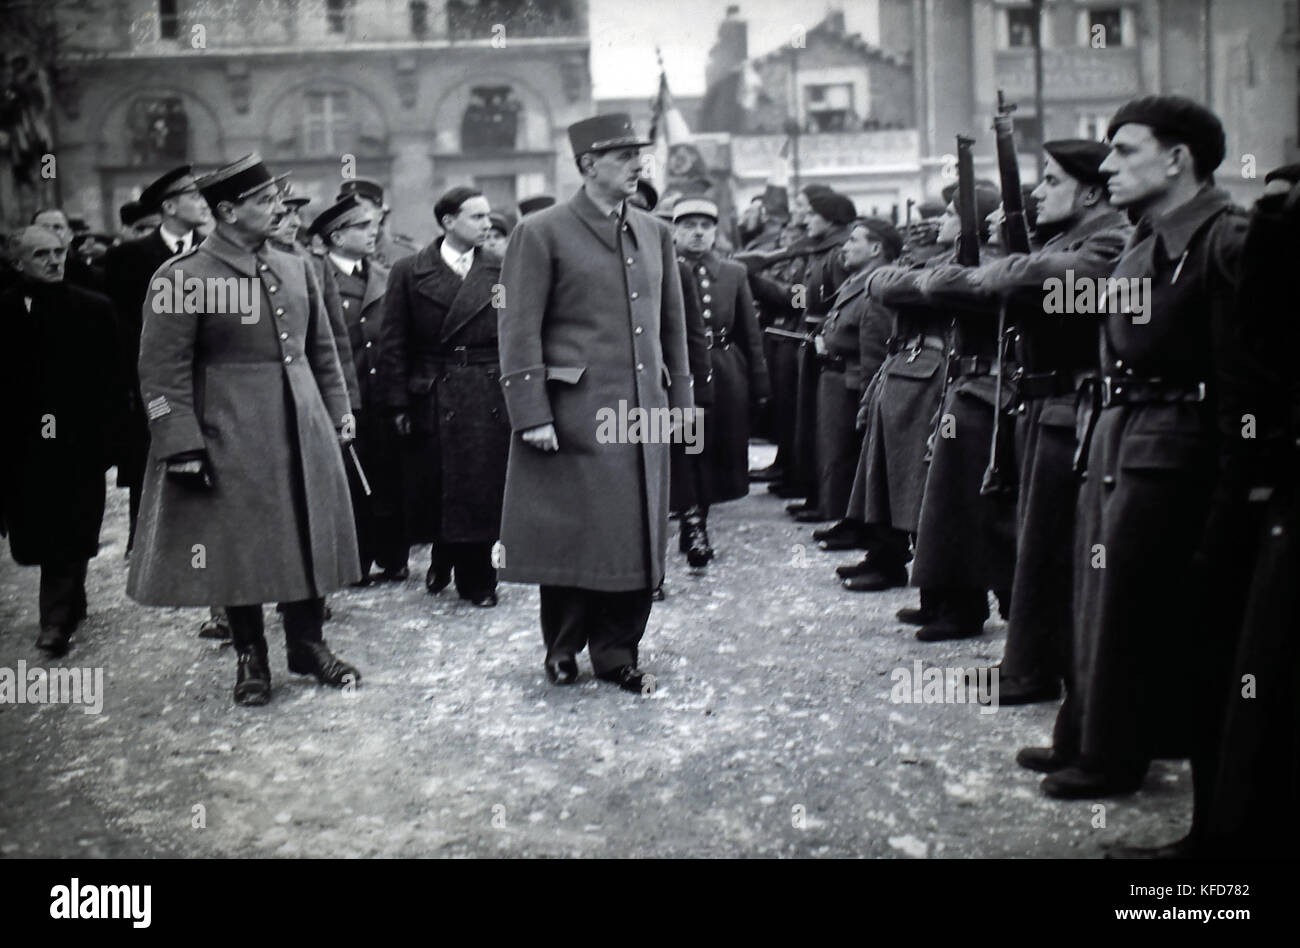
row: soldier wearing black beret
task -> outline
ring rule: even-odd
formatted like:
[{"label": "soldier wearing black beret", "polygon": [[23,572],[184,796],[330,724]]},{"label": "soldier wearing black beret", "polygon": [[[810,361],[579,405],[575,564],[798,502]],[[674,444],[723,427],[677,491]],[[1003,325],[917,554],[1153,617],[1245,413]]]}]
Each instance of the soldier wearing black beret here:
[{"label": "soldier wearing black beret", "polygon": [[[1100,401],[1087,445],[1087,472],[1080,496],[1075,631],[1080,759],[1044,779],[1043,788],[1051,796],[1081,798],[1136,791],[1152,757],[1192,758],[1194,796],[1193,832],[1179,848],[1195,849],[1212,783],[1224,669],[1231,663],[1232,633],[1215,621],[1214,602],[1200,598],[1198,590],[1213,589],[1222,550],[1197,558],[1210,509],[1219,437],[1240,437],[1242,418],[1216,418],[1223,379],[1250,366],[1235,328],[1238,271],[1246,227],[1245,215],[1211,180],[1226,151],[1218,116],[1196,102],[1177,96],[1149,96],[1125,104],[1107,129],[1112,151],[1102,163],[1112,202],[1139,222],[1111,276],[1103,322]],[[1116,280],[1135,286],[1137,295],[1124,310]]]}]

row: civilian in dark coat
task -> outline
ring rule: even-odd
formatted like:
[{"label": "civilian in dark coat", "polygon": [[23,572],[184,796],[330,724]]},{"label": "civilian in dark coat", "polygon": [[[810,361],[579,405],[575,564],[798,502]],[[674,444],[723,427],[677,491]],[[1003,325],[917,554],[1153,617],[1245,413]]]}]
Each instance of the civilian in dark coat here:
[{"label": "civilian in dark coat", "polygon": [[339,315],[347,333],[346,352],[358,389],[353,411],[357,421],[355,449],[360,469],[349,453],[345,460],[354,511],[363,586],[371,581],[371,564],[379,566],[382,580],[400,582],[406,580],[409,543],[403,523],[403,502],[400,441],[381,402],[378,371],[385,297],[389,271],[373,257],[379,232],[379,211],[369,204],[349,196],[319,213],[310,233],[320,236],[329,250],[321,260],[321,273],[336,290]]},{"label": "civilian in dark coat", "polygon": [[15,248],[21,273],[19,282],[0,294],[0,332],[6,342],[0,362],[0,400],[7,413],[6,446],[0,466],[0,524],[6,528],[16,563],[40,566],[40,634],[36,645],[54,655],[65,652],[72,632],[86,613],[85,580],[88,560],[97,553],[105,500],[105,471],[111,464],[111,437],[126,402],[117,360],[103,356],[116,351],[115,319],[109,300],[63,281],[64,248],[55,234],[35,225],[18,235]]},{"label": "civilian in dark coat", "polygon": [[499,537],[510,429],[501,390],[497,338],[500,262],[480,248],[490,229],[488,200],[472,188],[458,187],[446,193],[434,207],[444,234],[415,255],[399,260],[392,270],[385,298],[379,372],[381,397],[404,441],[403,481],[406,489],[406,533],[411,542],[433,542],[433,553],[425,585],[431,593],[440,592],[454,576],[459,596],[485,608],[496,605],[496,574],[491,549]]},{"label": "civilian in dark coat", "polygon": [[[577,680],[576,653],[587,646],[597,676],[639,693],[644,682],[636,663],[655,588],[663,580],[667,525],[670,431],[659,425],[657,437],[632,421],[632,410],[685,425],[694,413],[680,282],[669,230],[643,214],[626,210],[624,200],[637,189],[642,144],[626,115],[603,115],[570,126],[570,140],[584,177],[584,187],[568,202],[523,218],[510,239],[502,275],[507,302],[500,315],[502,381],[513,430],[502,524],[506,579],[540,584],[547,676],[558,685]],[[628,421],[626,431],[612,431],[620,414]]]},{"label": "civilian in dark coat", "polygon": [[149,283],[154,274],[169,258],[192,249],[202,239],[196,227],[210,220],[210,212],[197,187],[189,165],[170,170],[145,188],[141,196],[142,209],[161,214],[160,227],[146,236],[124,242],[109,249],[104,260],[106,290],[116,309],[120,327],[121,363],[129,394],[129,410],[117,459],[117,485],[129,489],[129,513],[128,552],[133,547],[149,445],[149,421],[139,395],[138,359],[143,307],[149,292]]}]

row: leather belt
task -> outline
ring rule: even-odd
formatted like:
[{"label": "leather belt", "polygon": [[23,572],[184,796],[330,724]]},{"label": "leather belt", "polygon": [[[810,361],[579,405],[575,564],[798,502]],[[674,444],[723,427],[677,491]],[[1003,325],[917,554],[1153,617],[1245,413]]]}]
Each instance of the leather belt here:
[{"label": "leather belt", "polygon": [[716,331],[710,328],[705,330],[706,346],[708,350],[712,350],[716,348],[727,350],[731,347],[728,330],[725,328],[719,328]]},{"label": "leather belt", "polygon": [[1000,373],[996,360],[979,356],[964,356],[953,359],[954,372],[955,376],[968,376],[973,375],[996,376]]},{"label": "leather belt", "polygon": [[1074,377],[1062,371],[1046,371],[1048,372],[1024,373],[1017,379],[1017,394],[1020,400],[1032,400],[1053,397],[1073,393],[1076,387]]},{"label": "leather belt", "polygon": [[944,337],[931,334],[918,334],[908,339],[902,348],[915,350],[928,349],[946,351],[947,343]]},{"label": "leather belt", "polygon": [[1158,403],[1197,403],[1205,401],[1207,394],[1205,382],[1189,383],[1179,383],[1156,379],[1105,376],[1101,380],[1101,401],[1103,408],[1114,405]]},{"label": "leather belt", "polygon": [[456,346],[449,355],[440,355],[430,359],[431,363],[440,367],[447,366],[455,366],[462,367],[475,364],[499,363],[499,353],[496,347],[474,347]]}]

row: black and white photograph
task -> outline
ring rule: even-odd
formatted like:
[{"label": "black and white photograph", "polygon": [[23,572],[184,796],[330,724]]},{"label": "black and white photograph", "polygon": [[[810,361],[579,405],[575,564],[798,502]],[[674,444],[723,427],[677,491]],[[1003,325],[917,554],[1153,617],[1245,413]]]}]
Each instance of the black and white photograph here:
[{"label": "black and white photograph", "polygon": [[[521,889],[597,860],[746,861],[737,891],[791,862],[856,863],[882,906],[949,907],[1046,934],[1163,920],[1220,926],[1268,918],[1254,874],[1300,853],[1300,317],[1300,0],[0,0],[0,805],[0,870],[26,893],[5,918],[159,929],[232,893],[229,859],[327,935],[334,912],[316,882],[361,896],[454,859],[496,863]],[[1078,904],[1053,908],[1061,871]]]}]

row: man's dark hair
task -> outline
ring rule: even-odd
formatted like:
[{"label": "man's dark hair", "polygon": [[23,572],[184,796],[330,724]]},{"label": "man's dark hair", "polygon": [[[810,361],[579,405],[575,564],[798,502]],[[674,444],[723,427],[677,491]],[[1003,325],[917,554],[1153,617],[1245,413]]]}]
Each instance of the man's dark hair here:
[{"label": "man's dark hair", "polygon": [[459,213],[464,203],[471,198],[483,196],[480,190],[467,186],[458,186],[451,189],[442,195],[435,205],[434,212],[436,221],[441,228],[443,218],[447,215],[455,216]]},{"label": "man's dark hair", "polygon": [[37,224],[37,219],[43,214],[51,212],[57,212],[63,214],[65,221],[69,221],[69,226],[71,226],[70,221],[67,214],[61,207],[53,206],[38,208],[33,214],[29,223],[33,225]]}]

